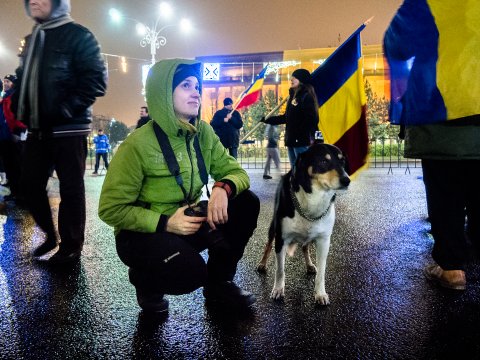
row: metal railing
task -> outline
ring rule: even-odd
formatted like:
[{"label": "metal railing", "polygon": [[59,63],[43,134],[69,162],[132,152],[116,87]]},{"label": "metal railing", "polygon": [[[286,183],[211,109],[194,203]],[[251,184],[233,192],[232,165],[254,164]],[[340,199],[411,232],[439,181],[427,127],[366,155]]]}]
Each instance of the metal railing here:
[{"label": "metal railing", "polygon": [[[388,168],[388,173],[394,168],[405,168],[407,173],[410,168],[422,167],[419,159],[408,159],[404,158],[404,142],[395,138],[387,138],[370,142],[370,149],[368,161],[370,168]],[[238,151],[238,160],[244,169],[263,169],[266,159],[266,147],[260,142],[256,142],[251,144],[241,145]],[[286,147],[280,147],[280,155],[282,172],[290,170],[290,165],[288,159],[288,152]]]},{"label": "metal railing", "polygon": [[[419,159],[408,159],[404,158],[404,142],[394,137],[370,141],[370,149],[368,161],[370,168],[384,168],[388,169],[388,173],[392,173],[392,169],[399,168],[405,169],[405,173],[409,172],[410,168],[417,168],[421,167],[421,163]],[[266,161],[266,148],[264,142],[253,142],[253,143],[240,145],[238,152],[238,160],[244,169],[263,169]],[[280,152],[281,168],[282,173],[287,173],[290,167],[287,148],[283,146],[279,148]],[[89,150],[86,165],[87,170],[93,170],[95,163],[95,150]],[[102,159],[100,163],[100,168],[104,168]],[[113,154],[109,153],[109,162]]]}]

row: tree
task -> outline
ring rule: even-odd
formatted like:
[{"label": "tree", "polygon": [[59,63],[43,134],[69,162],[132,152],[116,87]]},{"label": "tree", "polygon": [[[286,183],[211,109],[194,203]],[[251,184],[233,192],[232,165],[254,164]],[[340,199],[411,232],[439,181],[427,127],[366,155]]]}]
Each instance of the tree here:
[{"label": "tree", "polygon": [[92,130],[95,135],[98,131],[100,129],[104,130],[105,134],[109,135],[109,125],[112,119],[110,116],[102,115],[94,115],[92,118]]},{"label": "tree", "polygon": [[389,102],[385,97],[379,98],[377,94],[373,90],[367,79],[365,82],[365,91],[367,99],[367,117],[369,137],[371,141],[381,140],[382,142],[389,138],[396,138],[398,135],[399,127],[395,125],[391,125],[389,121],[388,111],[389,107]]},{"label": "tree", "polygon": [[113,148],[117,142],[123,141],[127,136],[128,136],[129,132],[128,128],[123,122],[112,120],[109,127],[109,136],[110,142],[112,145]]},{"label": "tree", "polygon": [[[244,124],[242,132],[242,136],[248,133],[253,127],[257,125],[258,121],[264,116],[270,112],[274,108],[275,108],[282,99],[277,100],[274,91],[270,90],[255,104],[250,106],[244,111],[242,115]],[[257,141],[261,141],[264,139],[264,135],[265,125],[260,125],[253,134],[250,135],[251,138]],[[275,114],[279,113],[277,111]]]}]

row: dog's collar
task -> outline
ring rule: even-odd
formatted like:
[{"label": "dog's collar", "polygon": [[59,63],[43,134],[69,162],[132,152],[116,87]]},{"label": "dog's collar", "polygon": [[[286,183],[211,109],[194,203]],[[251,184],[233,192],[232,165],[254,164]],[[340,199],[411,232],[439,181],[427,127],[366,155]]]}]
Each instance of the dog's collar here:
[{"label": "dog's collar", "polygon": [[300,205],[300,204],[293,190],[290,187],[290,194],[295,208],[301,217],[311,222],[313,222],[321,219],[327,214],[335,200],[336,196],[336,194],[333,195],[330,201],[330,203],[326,210],[321,214],[317,217],[311,217],[307,215]]}]

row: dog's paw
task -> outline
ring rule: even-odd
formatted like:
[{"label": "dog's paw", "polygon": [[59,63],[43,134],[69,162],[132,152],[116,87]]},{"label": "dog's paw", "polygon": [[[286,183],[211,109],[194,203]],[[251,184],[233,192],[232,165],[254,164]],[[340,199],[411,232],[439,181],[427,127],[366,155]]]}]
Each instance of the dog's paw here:
[{"label": "dog's paw", "polygon": [[282,300],[284,297],[284,287],[280,288],[276,288],[274,287],[271,293],[271,299],[276,300]]},{"label": "dog's paw", "polygon": [[326,294],[315,294],[315,303],[318,305],[323,305],[321,306],[327,305],[331,304],[330,303],[328,294],[324,293]]},{"label": "dog's paw", "polygon": [[262,273],[266,273],[267,269],[266,264],[260,263],[259,263],[257,267],[257,272]]},{"label": "dog's paw", "polygon": [[315,274],[317,273],[317,269],[315,265],[311,264],[312,265],[306,265],[307,273],[308,274]]}]

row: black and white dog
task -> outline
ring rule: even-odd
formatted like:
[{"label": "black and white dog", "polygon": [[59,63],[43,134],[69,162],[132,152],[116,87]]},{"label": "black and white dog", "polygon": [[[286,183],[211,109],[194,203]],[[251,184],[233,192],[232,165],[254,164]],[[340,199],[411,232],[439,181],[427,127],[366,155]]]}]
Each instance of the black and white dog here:
[{"label": "black and white dog", "polygon": [[[345,159],[340,149],[335,146],[327,144],[315,144],[297,158],[295,167],[282,177],[277,188],[273,218],[269,230],[269,237],[260,263],[257,268],[260,273],[265,271],[268,258],[272,248],[273,239],[275,241],[276,263],[276,272],[274,285],[271,295],[272,299],[278,300],[284,298],[285,278],[284,266],[287,250],[292,256],[297,243],[302,247],[308,273],[316,273],[314,294],[316,303],[322,305],[329,305],[329,297],[325,290],[325,276],[326,262],[335,219],[334,201],[337,189],[346,189],[351,181],[345,170]],[[308,250],[308,245],[313,242],[316,247],[316,267],[312,263]]]}]

